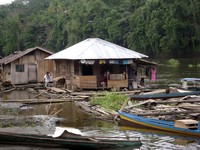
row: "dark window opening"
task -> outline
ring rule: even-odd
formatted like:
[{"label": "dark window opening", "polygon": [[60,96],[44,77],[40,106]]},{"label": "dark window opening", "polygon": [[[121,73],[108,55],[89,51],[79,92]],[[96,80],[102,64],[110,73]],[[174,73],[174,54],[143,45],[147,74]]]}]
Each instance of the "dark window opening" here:
[{"label": "dark window opening", "polygon": [[93,75],[93,68],[92,67],[94,66],[90,65],[82,65],[82,75]]},{"label": "dark window opening", "polygon": [[23,64],[20,64],[16,65],[16,72],[24,72],[24,65]]},{"label": "dark window opening", "polygon": [[103,64],[102,66],[101,64],[101,74],[103,74],[107,72],[112,73],[113,73],[113,69],[111,65],[107,65]]}]

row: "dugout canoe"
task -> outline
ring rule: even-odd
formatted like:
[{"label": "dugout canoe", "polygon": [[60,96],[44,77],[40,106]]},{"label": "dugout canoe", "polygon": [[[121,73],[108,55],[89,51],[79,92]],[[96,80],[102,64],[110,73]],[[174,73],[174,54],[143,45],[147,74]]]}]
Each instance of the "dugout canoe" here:
[{"label": "dugout canoe", "polygon": [[[77,149],[75,150],[84,149],[92,150],[95,149],[99,149],[118,148],[132,148],[130,149],[142,147],[142,145],[141,141],[139,137],[134,137],[134,139],[125,139],[121,137],[101,137],[87,136],[83,136],[79,134],[68,134],[70,133],[64,134],[63,130],[64,131],[66,131],[66,128],[63,128],[57,127],[58,130],[62,129],[62,132],[56,133],[55,131],[54,135],[46,135],[26,134],[12,133],[4,132],[0,132],[0,145],[2,144],[17,145],[40,147],[51,148],[60,148]],[[80,130],[74,129],[72,130],[76,132]],[[67,130],[71,129],[72,128],[67,128]]]}]

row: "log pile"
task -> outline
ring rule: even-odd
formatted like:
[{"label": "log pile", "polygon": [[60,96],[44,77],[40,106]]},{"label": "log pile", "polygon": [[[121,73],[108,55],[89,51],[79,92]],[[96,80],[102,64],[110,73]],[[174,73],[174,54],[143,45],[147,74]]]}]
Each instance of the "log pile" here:
[{"label": "log pile", "polygon": [[[150,99],[142,102],[136,101],[132,101],[128,102],[126,106],[123,106],[123,111],[135,114],[141,116],[152,118],[168,120],[182,119],[186,119],[190,118],[195,119],[200,119],[200,96],[187,96],[182,98],[161,99],[154,100]],[[117,112],[113,110],[106,110],[99,106],[90,105],[89,101],[94,94],[100,98],[103,96],[103,92],[87,91],[80,92],[70,91],[64,88],[52,87],[48,87],[47,89],[37,88],[33,86],[27,89],[35,94],[35,96],[27,102],[16,100],[22,103],[30,103],[28,104],[35,103],[58,102],[71,101],[75,101],[75,104],[81,109],[97,118],[105,119],[109,120],[113,120],[117,114]],[[126,91],[116,92],[127,95],[138,94],[144,91],[136,90],[134,91]],[[165,92],[165,90],[157,90],[146,93],[154,93]],[[19,88],[18,86],[14,88]]]},{"label": "log pile", "polygon": [[197,119],[197,121],[200,117],[200,97],[198,96],[185,96],[187,97],[179,98],[173,98],[165,100],[152,100],[152,99],[144,101],[140,103],[138,103],[138,101],[129,102],[123,109],[123,111],[130,113],[132,113],[139,116],[144,116],[149,118],[162,119],[167,120],[186,119],[190,118],[193,119]]},{"label": "log pile", "polygon": [[[200,101],[198,96],[186,96],[188,97],[178,98],[173,98],[164,100],[162,99],[153,100],[151,99],[144,101],[135,101],[131,102],[131,101],[123,103],[127,105],[123,106],[123,111],[130,113],[137,114],[135,115],[151,118],[168,120],[183,119],[189,119],[187,118],[197,119],[197,117],[200,117]],[[101,106],[94,106],[89,104],[91,103],[84,101],[77,101],[76,104],[77,106],[86,112],[98,118],[102,118],[113,119],[117,116],[117,112],[116,111],[106,110],[105,109],[100,107]]]},{"label": "log pile", "polygon": [[117,114],[117,112],[113,110],[107,110],[97,105],[94,105],[96,106],[90,104],[89,102],[83,101],[76,101],[75,104],[81,109],[85,112],[91,115],[95,118],[104,119],[108,120],[113,121],[114,118]]},{"label": "log pile", "polygon": [[[196,96],[185,96],[187,97],[178,98],[164,99],[166,100],[160,99],[154,100],[150,99],[145,101],[140,102],[136,101],[129,101],[128,105],[124,106],[124,111],[138,115],[147,117],[152,118],[168,120],[183,119],[189,119],[187,118],[197,119],[200,115],[200,97]],[[106,119],[109,120],[113,120],[117,114],[117,112],[112,110],[106,110],[103,108],[99,106],[94,106],[89,103],[89,101],[93,95],[98,96],[100,99],[103,95],[103,93],[101,92],[90,91],[78,92],[69,91],[64,89],[54,87],[50,87],[46,92],[41,92],[40,94],[36,95],[37,98],[42,95],[47,95],[52,99],[68,99],[75,101],[75,104],[81,109],[85,112],[92,115],[96,118]],[[132,94],[137,94],[143,91],[122,91],[121,94],[131,95]],[[154,93],[156,94],[161,92],[165,92],[165,90],[160,89],[162,90],[157,90],[145,93],[147,94],[150,93],[150,94]]]}]

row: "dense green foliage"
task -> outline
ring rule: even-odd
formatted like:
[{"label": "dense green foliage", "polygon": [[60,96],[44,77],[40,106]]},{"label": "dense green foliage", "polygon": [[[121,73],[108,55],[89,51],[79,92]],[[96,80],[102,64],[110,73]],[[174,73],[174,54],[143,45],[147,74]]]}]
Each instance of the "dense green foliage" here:
[{"label": "dense green foliage", "polygon": [[177,67],[181,64],[180,63],[178,60],[171,58],[173,59],[169,59],[167,62],[167,66],[172,67]]},{"label": "dense green foliage", "polygon": [[94,105],[98,105],[102,107],[107,109],[111,109],[116,111],[120,109],[123,104],[128,97],[124,94],[118,94],[113,92],[109,92],[105,91],[106,92],[102,92],[102,94],[103,96],[99,98],[98,96],[94,95],[90,102],[90,103]]},{"label": "dense green foliage", "polygon": [[161,56],[179,57],[198,56],[200,53],[200,0],[140,0],[15,0],[12,4],[0,6],[0,55],[6,55],[18,50],[22,50],[30,47],[39,46],[46,48],[54,52],[56,52],[83,40],[92,37],[97,37],[137,51],[147,55],[156,57]]}]

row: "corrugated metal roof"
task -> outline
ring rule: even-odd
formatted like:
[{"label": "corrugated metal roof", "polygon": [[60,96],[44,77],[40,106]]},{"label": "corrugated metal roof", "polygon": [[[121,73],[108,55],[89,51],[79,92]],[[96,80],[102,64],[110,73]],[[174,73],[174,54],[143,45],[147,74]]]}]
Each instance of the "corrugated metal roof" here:
[{"label": "corrugated metal roof", "polygon": [[9,55],[1,59],[0,60],[0,64],[7,64],[25,55],[37,49],[41,49],[40,50],[45,52],[51,55],[54,53],[52,52],[51,52],[43,48],[39,47],[33,47],[35,48],[30,48],[23,51],[19,51],[15,53]]},{"label": "corrugated metal roof", "polygon": [[91,59],[128,59],[139,58],[148,57],[148,56],[137,52],[120,46],[98,38],[89,38],[72,46],[56,53],[44,59],[68,59],[72,60]]},{"label": "corrugated metal roof", "polygon": [[136,59],[134,60],[133,61],[133,62],[143,65],[151,65],[158,66],[160,64],[157,64],[157,63],[146,60],[142,59]]}]

